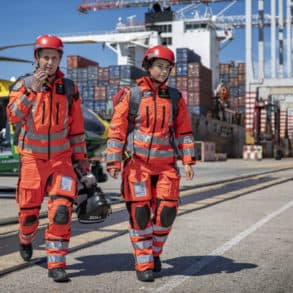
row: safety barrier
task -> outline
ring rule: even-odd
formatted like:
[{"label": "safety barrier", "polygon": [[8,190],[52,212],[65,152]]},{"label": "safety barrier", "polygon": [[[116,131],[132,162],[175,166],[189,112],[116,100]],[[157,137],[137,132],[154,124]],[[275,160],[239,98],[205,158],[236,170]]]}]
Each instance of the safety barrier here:
[{"label": "safety barrier", "polygon": [[263,157],[263,150],[262,146],[258,145],[244,145],[243,148],[243,159],[246,160],[261,160]]}]

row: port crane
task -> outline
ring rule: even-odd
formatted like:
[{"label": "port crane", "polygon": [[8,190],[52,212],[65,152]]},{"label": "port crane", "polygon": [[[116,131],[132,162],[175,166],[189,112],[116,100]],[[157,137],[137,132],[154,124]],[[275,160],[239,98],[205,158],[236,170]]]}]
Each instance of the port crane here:
[{"label": "port crane", "polygon": [[78,7],[78,11],[82,13],[87,13],[90,11],[102,10],[107,9],[128,8],[133,7],[146,7],[152,4],[155,4],[161,2],[165,7],[173,5],[202,4],[207,4],[221,2],[236,2],[233,0],[169,0],[159,1],[137,0],[123,0],[119,1],[103,0],[84,0]]},{"label": "port crane", "polygon": [[[104,9],[109,9],[146,6],[150,8],[145,14],[144,22],[136,22],[134,16],[130,16],[125,23],[121,18],[118,19],[115,30],[111,33],[103,34],[88,34],[68,36],[60,36],[64,42],[71,43],[101,43],[106,47],[112,50],[117,56],[117,65],[132,65],[140,67],[140,62],[146,49],[151,46],[162,44],[167,46],[175,52],[177,48],[183,47],[187,47],[195,52],[202,57],[202,64],[212,70],[212,74],[213,88],[215,89],[219,82],[219,74],[218,70],[219,58],[219,51],[233,40],[235,28],[245,28],[245,15],[227,16],[223,15],[228,9],[239,2],[241,0],[221,0],[189,1],[185,0],[181,1],[164,1],[160,2],[153,0],[148,1],[142,0],[112,1],[104,0],[90,0],[82,2],[77,10],[83,13],[87,13]],[[228,4],[215,15],[211,8],[211,4],[221,2]],[[257,27],[259,20],[259,15],[253,15],[252,20],[253,25]],[[264,15],[264,25],[269,25],[270,21],[269,15]],[[172,10],[173,6],[185,4],[177,10]],[[203,42],[196,42],[200,39]]]}]

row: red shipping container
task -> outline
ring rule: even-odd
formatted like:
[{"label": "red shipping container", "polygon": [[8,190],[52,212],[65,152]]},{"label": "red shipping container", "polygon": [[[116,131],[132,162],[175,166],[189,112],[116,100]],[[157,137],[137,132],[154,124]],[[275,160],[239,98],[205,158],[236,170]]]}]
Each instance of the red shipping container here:
[{"label": "red shipping container", "polygon": [[188,76],[200,77],[198,76],[200,76],[201,68],[202,65],[199,63],[188,63]]},{"label": "red shipping container", "polygon": [[176,77],[176,86],[179,91],[182,91],[187,90],[188,86],[188,80],[187,76],[179,76],[181,77]]},{"label": "red shipping container", "polygon": [[98,86],[95,86],[94,89],[94,99],[97,100],[106,100],[106,86],[101,86],[102,85]]},{"label": "red shipping container", "polygon": [[188,104],[188,92],[186,91],[181,91],[181,94],[186,104]]},{"label": "red shipping container", "polygon": [[98,80],[108,81],[109,79],[109,68],[107,67],[102,67],[104,68],[99,68],[98,73]]},{"label": "red shipping container", "polygon": [[77,55],[71,55],[67,56],[67,68],[71,69],[76,68],[82,68],[90,66],[98,66],[98,63],[94,61],[88,59]]}]

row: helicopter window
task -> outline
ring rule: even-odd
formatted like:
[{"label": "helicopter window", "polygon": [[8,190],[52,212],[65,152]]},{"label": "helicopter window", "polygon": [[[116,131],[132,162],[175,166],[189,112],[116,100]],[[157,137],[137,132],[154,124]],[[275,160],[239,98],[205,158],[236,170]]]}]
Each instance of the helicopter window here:
[{"label": "helicopter window", "polygon": [[99,119],[97,114],[91,111],[84,106],[82,104],[82,108],[84,120],[85,130],[88,131],[95,133],[98,135],[103,135],[105,131],[105,128],[103,124]]}]

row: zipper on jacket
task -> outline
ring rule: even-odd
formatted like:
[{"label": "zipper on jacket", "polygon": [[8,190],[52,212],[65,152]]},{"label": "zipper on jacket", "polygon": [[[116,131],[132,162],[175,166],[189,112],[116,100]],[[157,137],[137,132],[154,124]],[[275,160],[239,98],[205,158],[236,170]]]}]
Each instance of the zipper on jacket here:
[{"label": "zipper on jacket", "polygon": [[149,125],[149,106],[146,106],[146,126],[148,129]]},{"label": "zipper on jacket", "polygon": [[45,103],[43,100],[42,105],[42,124],[44,124],[45,120]]},{"label": "zipper on jacket", "polygon": [[164,105],[162,109],[163,110],[162,117],[162,121],[161,128],[163,129],[165,122],[166,108]]},{"label": "zipper on jacket", "polygon": [[147,162],[149,162],[150,155],[150,151],[152,146],[153,137],[156,127],[157,113],[157,109],[156,100],[157,90],[154,94],[154,99],[153,97],[154,105],[154,122],[151,138],[148,151]]},{"label": "zipper on jacket", "polygon": [[60,104],[59,101],[56,105],[56,123],[58,126],[59,122],[59,112]]}]

